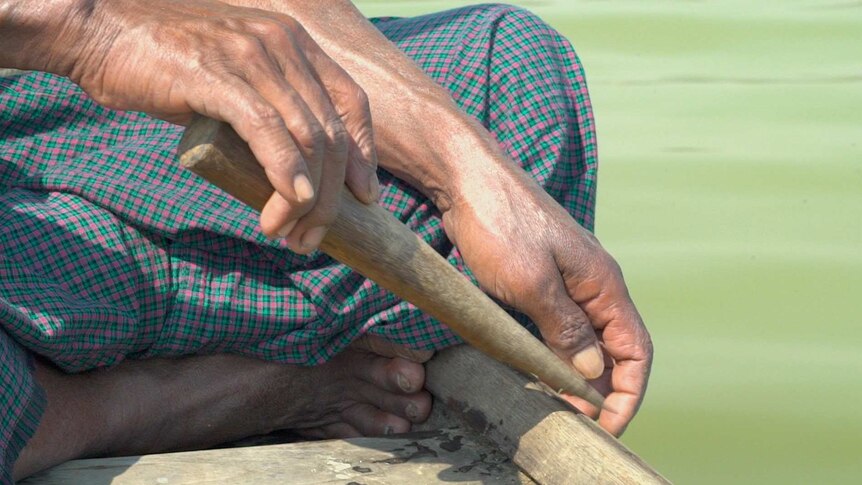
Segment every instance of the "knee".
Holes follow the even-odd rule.
[[[512,5],[499,3],[493,3],[469,7],[477,17],[481,18],[483,24],[487,25],[491,29],[495,36],[506,35],[516,35],[520,37],[547,37],[556,41],[565,40],[564,36],[531,11],[524,8]]]

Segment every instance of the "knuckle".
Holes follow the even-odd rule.
[[[240,59],[252,59],[265,53],[262,45],[259,39],[253,35],[241,34],[234,37],[230,44],[238,55]]]
[[[573,316],[563,323],[554,336],[550,339],[554,345],[559,348],[573,348],[579,345],[585,339],[585,331],[590,327],[589,323],[584,317],[578,316]]]
[[[560,291],[556,282],[551,279],[546,277],[546,273],[542,271],[525,271],[523,266],[519,265],[506,268],[510,278],[518,278],[522,283],[521,287],[525,287],[524,296],[536,304],[543,304],[551,308],[557,303],[556,299]]]
[[[305,152],[311,154],[313,158],[320,158],[326,143],[327,137],[326,133],[323,128],[317,121],[309,121],[298,126],[292,129],[292,133],[298,144]]]
[[[293,39],[296,32],[298,23],[292,18],[283,16],[276,18],[261,20],[256,27],[256,31],[268,42],[273,42],[281,46],[288,46],[293,45]]]
[[[273,38],[277,39],[282,38],[286,35],[283,23],[272,19],[262,19],[256,25],[256,31],[266,38]]]
[[[369,99],[367,94],[362,87],[357,84],[351,79],[350,82],[353,86],[350,92],[350,99],[352,99],[355,107],[365,112],[370,112],[370,104]]]
[[[346,163],[348,149],[349,135],[345,126],[339,119],[332,119],[326,124],[325,131],[328,144],[328,148],[331,156],[329,161],[341,164]]]
[[[252,132],[271,132],[283,125],[280,113],[272,106],[262,101],[253,101],[248,103],[246,119],[249,127]]]
[[[368,96],[364,89],[351,78],[347,73],[344,73],[337,89],[338,95],[338,99],[342,104],[343,117],[348,120],[354,123],[361,122],[367,122],[370,118],[370,101]]]
[[[637,356],[645,360],[651,361],[653,357],[654,353],[654,344],[650,336],[647,332],[644,332],[640,346],[639,346],[641,350]]]
[[[282,32],[288,31],[294,31],[302,29],[301,24],[294,18],[290,16],[286,15],[279,15],[277,18],[276,24]]]
[[[605,268],[608,273],[615,276],[622,277],[622,269],[618,262],[607,252],[603,251],[601,256],[598,259],[600,264]]]
[[[227,16],[222,18],[212,17],[208,17],[205,24],[206,28],[216,31],[234,32],[238,32],[242,31],[243,22],[235,17]]]

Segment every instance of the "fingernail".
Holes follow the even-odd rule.
[[[413,403],[409,403],[405,409],[405,413],[408,418],[412,420],[416,420],[419,416],[419,412],[418,407]]]
[[[376,202],[379,198],[380,193],[379,182],[377,177],[376,172],[370,176],[368,189],[370,198]]]
[[[318,226],[310,229],[303,234],[301,241],[302,246],[307,249],[314,248],[318,247],[325,235],[326,231],[326,227],[322,226]]]
[[[604,368],[604,358],[600,348],[596,345],[585,349],[576,354],[572,359],[573,366],[588,379],[595,379],[602,375]]]
[[[308,177],[303,172],[294,176],[294,189],[298,202],[305,202],[312,199],[314,195],[314,189]]]
[[[289,222],[277,232],[277,235],[282,238],[283,238],[287,237],[298,221],[299,220],[293,220]]]
[[[398,385],[403,391],[408,392],[412,392],[412,387],[410,382],[404,375],[399,373],[397,376],[397,381]]]

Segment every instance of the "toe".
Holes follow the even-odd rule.
[[[298,430],[297,433],[304,437],[314,439],[343,439],[354,438],[364,436],[354,427],[348,423],[338,422],[318,427]]]
[[[381,410],[408,420],[414,423],[419,423],[424,421],[430,413],[432,405],[432,400],[430,394],[424,391],[409,395],[395,394],[378,388],[370,384],[365,384],[358,387],[357,391],[365,403],[370,404]]]
[[[430,393],[426,392],[422,392],[411,396],[411,400],[404,408],[404,417],[413,423],[421,423],[428,419],[432,409],[432,399]]]
[[[409,432],[411,426],[410,422],[403,418],[381,410],[373,405],[364,403],[358,403],[346,409],[342,412],[342,416],[345,423],[349,424],[365,436],[375,436]]]
[[[406,394],[414,394],[424,388],[425,370],[423,365],[400,358],[387,358],[365,354],[364,357],[366,365],[357,365],[353,368],[359,378],[364,381],[393,393]]]

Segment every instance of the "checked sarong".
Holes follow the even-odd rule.
[[[134,359],[228,352],[291,364],[314,365],[325,361],[367,332],[414,348],[438,349],[458,342],[444,326],[319,252],[303,257],[264,237],[257,228],[257,214],[178,167],[174,154],[183,129],[138,113],[112,111],[96,104],[69,80],[40,72],[0,78],[0,407],[0,480],[10,481],[10,466],[36,428],[45,400],[32,375],[33,355],[41,356],[68,372],[81,372]],[[532,15],[515,7],[484,5],[407,19],[375,19],[376,26],[449,92],[465,111],[483,122],[509,154],[586,228],[592,229],[597,157],[593,121],[582,68],[567,40]],[[381,169],[381,203],[465,273],[458,251],[445,237],[438,212],[418,191]]]

